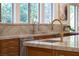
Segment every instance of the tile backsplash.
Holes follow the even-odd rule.
[[[33,25],[31,24],[0,24],[0,35],[15,35],[24,34],[28,34],[33,33]],[[39,32],[49,32],[54,31],[55,32],[59,32],[61,29],[60,25],[54,25],[54,30],[51,30],[51,25],[46,24],[43,24],[39,25]],[[36,33],[36,26],[34,29]]]
[[[0,24],[0,35],[14,35],[23,34],[27,34],[31,32],[32,30],[32,26],[30,25],[26,25],[14,24],[16,25],[9,24],[3,25],[5,24]]]

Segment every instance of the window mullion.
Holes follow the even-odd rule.
[[[28,3],[28,22],[30,25],[30,19],[31,21],[30,16],[30,15],[31,9],[30,11],[31,7],[30,9],[30,3]]]
[[[40,25],[40,11],[41,13],[40,8],[40,4],[39,2],[38,8],[39,12],[38,10],[38,22]]]
[[[53,3],[51,3],[51,22],[53,19]]]
[[[11,11],[12,15],[12,25],[14,22],[14,10],[15,12],[14,8],[14,4],[12,2],[12,13]]]

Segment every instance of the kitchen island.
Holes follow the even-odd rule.
[[[52,32],[50,33],[50,32],[49,33],[36,33],[36,34],[19,34],[19,35],[0,35],[0,56],[22,56],[22,55],[25,55],[24,51],[25,52],[26,43],[25,42],[27,42],[27,41],[32,41],[33,40],[34,41],[34,40],[40,40],[43,39],[45,40],[49,38],[60,37],[59,33],[54,33],[54,32]],[[78,35],[79,33],[76,33],[76,32],[66,32],[66,33],[64,33],[64,36]],[[31,46],[31,47],[33,47]],[[25,43],[25,44],[24,43]],[[24,45],[23,45],[24,44]],[[37,44],[36,44],[37,45]],[[25,46],[25,47],[24,46]],[[47,48],[46,49],[47,49]]]
[[[56,38],[45,39],[43,40],[44,39],[30,41],[24,42],[24,46],[26,47],[26,55],[31,56],[79,56],[79,35],[72,35],[74,36],[69,36],[63,37],[63,42],[60,42],[60,37]],[[50,40],[51,41],[56,40],[59,42],[48,42],[45,40]]]

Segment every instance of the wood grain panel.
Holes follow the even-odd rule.
[[[26,52],[28,56],[79,56],[79,52],[66,51],[62,50],[49,49],[42,48],[32,47],[27,47],[27,48]]]
[[[38,48],[32,47],[28,47],[26,53],[27,51],[27,55],[30,56],[51,56],[52,54],[51,55],[51,50]]]
[[[6,40],[0,40],[0,47],[15,47],[20,46],[20,44],[19,39],[8,39]]]
[[[14,56],[18,55],[19,56],[20,55],[19,51],[20,53],[19,47],[11,47],[7,48],[2,48],[1,51],[1,55],[3,56],[7,56],[16,55]]]
[[[3,39],[5,40],[0,40],[0,56],[19,56],[20,54],[20,40],[18,39]]]

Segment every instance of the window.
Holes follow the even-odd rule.
[[[46,4],[42,3],[44,4],[40,4],[40,23],[43,24],[48,24],[52,21],[53,15],[53,4],[51,3],[44,3]]]
[[[10,3],[2,3],[1,6],[1,22],[3,23],[7,23],[11,24],[12,22],[12,4]]]
[[[74,28],[76,33],[77,32],[78,26],[78,18],[77,20],[78,14],[77,15],[78,11],[78,7],[74,5],[70,5],[69,7],[70,13],[69,12],[70,16],[70,25],[73,30]],[[78,36],[73,37],[75,36],[70,36],[70,44],[71,46],[75,46],[77,44],[73,44],[77,42],[78,42]]]
[[[20,23],[28,23],[28,3],[21,3],[20,6]]]
[[[52,8],[51,7],[51,3],[45,3],[44,6],[44,23],[50,23],[51,21],[52,14],[51,14],[53,10],[51,10]]]
[[[72,4],[70,7],[70,24],[73,29],[74,27],[74,23],[75,25],[74,20],[75,22],[74,17],[74,14],[75,16],[74,11],[74,6]],[[72,21],[71,22],[71,20],[72,20]]]
[[[43,2],[43,5],[38,3],[22,3],[18,4],[6,3],[2,3],[1,6],[1,22],[4,23],[10,23],[8,24],[17,23],[28,24],[28,23],[32,24],[35,22],[39,23],[37,22],[44,24],[44,23],[49,24],[51,22],[53,15],[53,4],[49,3],[45,3],[45,5]],[[17,7],[18,7],[19,8],[17,8]],[[17,10],[18,9],[18,12]]]
[[[38,5],[40,4],[36,3],[31,3],[30,6],[30,23],[38,22],[39,19],[38,18],[39,9],[37,8],[39,8]]]
[[[70,6],[70,26],[74,29],[76,30],[74,31],[77,31],[78,25],[78,18],[77,20],[78,14],[77,15],[78,11],[76,10],[78,10],[77,6],[71,5]]]

